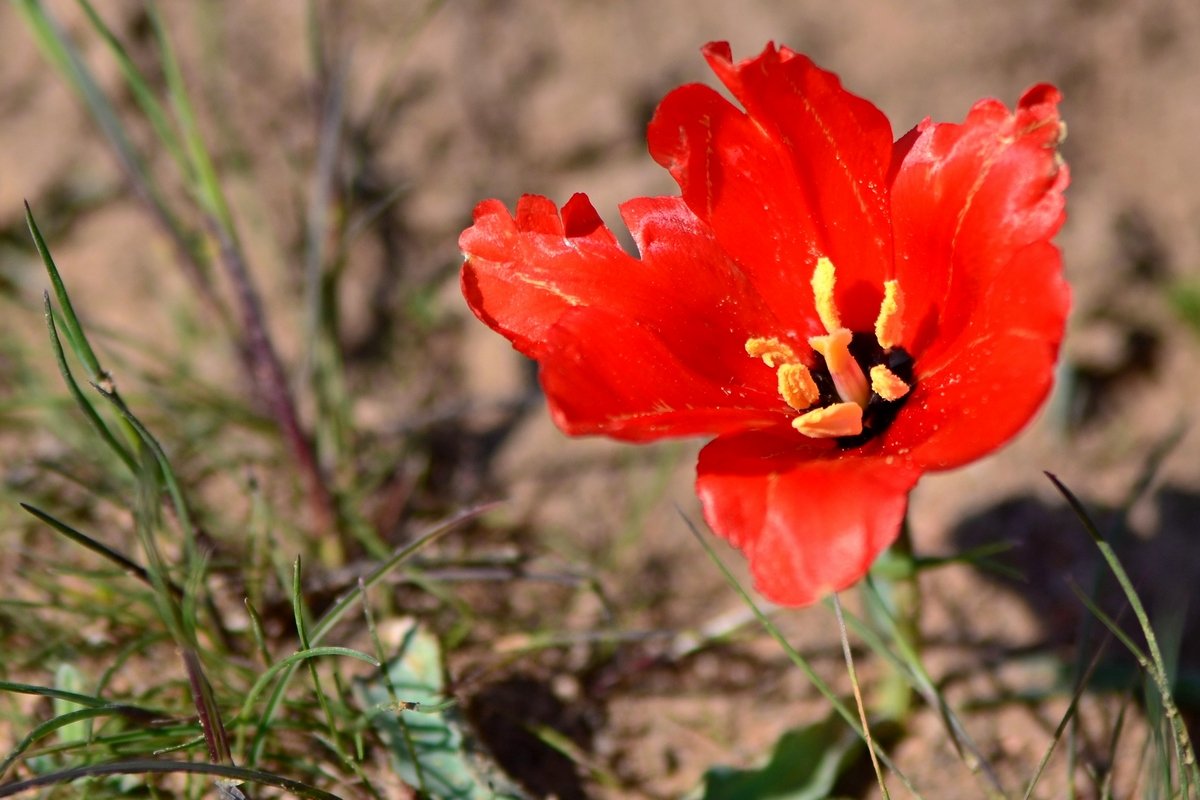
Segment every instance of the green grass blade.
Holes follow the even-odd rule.
[[[1051,758],[1068,727],[1075,718],[1080,702],[1110,640],[1105,638],[1092,657],[1085,672],[1076,683],[1069,705],[1053,733],[1051,741],[1035,769],[1023,795],[1023,800],[1030,800]],[[1115,753],[1117,731],[1119,731],[1119,723],[1114,730],[1111,752]],[[1076,593],[1086,597],[1077,588]],[[1120,714],[1123,721],[1124,708]]]
[[[411,558],[418,552],[465,523],[497,507],[494,502],[463,511],[435,525],[408,544],[400,548],[388,559],[380,564],[355,587],[350,590],[333,605],[312,628],[310,635],[312,644],[321,641],[328,633],[359,600],[361,592],[374,587],[396,568]]]
[[[304,661],[329,656],[340,656],[358,659],[378,668],[382,664],[377,658],[361,651],[337,646],[321,646],[302,650],[292,654],[272,665],[260,675],[246,695],[239,713],[233,720],[244,720],[249,718],[250,711],[260,695],[278,674]]]
[[[53,311],[48,293],[44,295],[44,311],[49,337],[60,374],[71,395],[91,426],[100,436],[105,443],[117,456],[132,473],[136,474],[137,470],[136,460],[126,447],[118,440],[101,417],[75,380],[68,364],[54,320]]]
[[[202,207],[220,227],[229,241],[236,244],[237,238],[232,215],[225,198],[213,163],[202,137],[183,77],[182,72],[158,10],[152,3],[147,8],[158,45],[169,98],[183,136],[183,142],[194,180],[193,190]]]
[[[802,671],[813,685],[830,703],[836,713],[872,748],[879,759],[904,785],[915,798],[921,798],[920,794],[907,776],[900,770],[886,753],[872,742],[860,725],[855,714],[834,691],[831,686],[818,675],[810,663],[787,640],[766,614],[761,610],[725,564],[717,555],[708,541],[687,516],[679,512],[689,530],[728,583],[755,615],[771,637],[778,643],[793,664]]]
[[[201,274],[205,255],[169,208],[111,101],[103,91],[73,45],[50,15],[40,0],[15,0],[14,5],[25,20],[43,54],[82,98],[85,105],[112,149],[120,166],[140,199],[145,202],[187,259],[196,261],[197,285],[206,288]],[[211,303],[213,298],[209,295],[205,299]]]
[[[233,764],[232,756],[227,733],[210,683],[207,678],[200,658],[193,646],[183,646],[182,651],[194,705],[197,711],[200,724],[208,750],[210,762],[216,764]]]
[[[309,631],[309,646],[316,646],[358,601],[363,591],[372,587],[422,549],[466,522],[494,508],[496,504],[488,504],[461,512],[434,526],[408,544],[398,549],[392,557],[382,563],[344,596],[338,600]],[[276,686],[261,715],[249,756],[249,763],[256,763],[261,757],[271,720],[282,702],[283,696],[298,665],[292,664]]]
[[[871,733],[866,709],[864,704],[851,649],[839,596],[835,592],[832,596],[832,604],[837,620],[844,661],[851,684],[863,734],[877,782],[884,800],[890,800],[890,794],[877,755],[877,748]]]
[[[165,208],[153,186],[148,173],[114,107],[72,45],[40,0],[17,0],[14,4],[25,20],[42,52],[67,80],[79,94],[114,151],[123,168],[160,208]]]
[[[347,764],[351,761],[343,751],[341,743],[341,735],[336,722],[336,718],[330,705],[328,694],[323,689],[321,680],[314,661],[306,659],[305,664],[309,672],[313,687],[325,720],[330,743]],[[306,610],[303,600],[303,588],[301,578],[301,560],[298,556],[294,563],[292,588],[293,610],[297,634],[301,647],[306,650],[311,649],[306,620]]]
[[[94,384],[93,388],[103,397],[111,403],[123,419],[127,422],[143,444],[152,455],[171,500],[188,549],[189,561],[195,553],[195,528],[190,511],[181,487],[164,449],[161,445],[140,420],[136,417],[117,393],[109,390],[101,385]]]
[[[104,380],[106,376],[83,330],[55,263],[32,213],[30,206],[25,203],[26,221],[35,245],[49,276],[56,298],[63,313],[64,330],[71,348],[85,368],[89,381],[98,382]]]
[[[850,626],[876,654],[893,663],[908,679],[912,687],[932,709],[936,709],[960,758],[973,774],[980,775],[990,784],[990,789],[999,794],[1005,793],[996,771],[969,734],[959,718],[941,694],[908,636],[900,635],[898,623],[882,598],[877,596],[877,587],[869,574],[859,586],[873,604],[877,618],[889,627],[888,633],[898,652],[894,652],[868,624],[852,613],[844,612]]]
[[[1145,609],[1129,577],[1112,548],[1103,537],[1081,502],[1055,475],[1046,472],[1047,477],[1066,500],[1098,548],[1125,595],[1143,633],[1149,653],[1148,671],[1162,700],[1164,712],[1170,723],[1178,753],[1181,781],[1185,788],[1189,783],[1200,786],[1200,770],[1186,724],[1175,704],[1169,680],[1169,675],[1155,633]],[[1131,646],[1126,637],[1122,639],[1126,646]]]
[[[121,553],[92,538],[41,510],[29,504],[23,502],[19,504],[24,510],[76,543],[112,562],[124,571],[149,586],[154,587],[153,580],[146,569]],[[182,589],[172,582],[168,582],[168,589],[177,597],[182,597]]]
[[[159,102],[149,84],[109,26],[105,23],[89,0],[77,0],[93,27],[100,36],[117,62],[118,66],[133,97],[154,130],[157,137],[186,176],[189,168],[188,161],[177,134],[172,127],[166,109]]]
[[[109,700],[99,697],[43,686],[0,680],[0,692],[7,692],[40,696],[52,700],[60,700],[87,707],[96,707],[119,708],[123,714],[147,720],[160,718],[166,716],[161,712],[127,704],[114,704]]]
[[[110,716],[128,716],[127,708],[122,705],[110,705],[90,707],[67,712],[39,724],[17,743],[0,764],[0,778],[2,778],[13,764],[38,741],[54,732],[78,723]],[[87,743],[80,740],[77,744],[82,745]]]
[[[0,798],[12,797],[37,788],[54,786],[88,778],[118,775],[185,774],[206,776],[218,783],[249,783],[281,789],[296,796],[310,800],[342,800],[339,796],[301,782],[263,771],[236,766],[153,759],[142,759],[73,768],[46,774],[24,781],[0,786]]]

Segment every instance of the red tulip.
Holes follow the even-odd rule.
[[[803,605],[855,583],[899,533],[911,488],[923,472],[962,465],[995,450],[1025,426],[1048,392],[1070,301],[1058,250],[1050,241],[1063,223],[1068,170],[1055,149],[1064,137],[1055,87],[1040,84],[1026,91],[1012,112],[996,99],[979,101],[962,124],[924,122],[895,141],[885,114],[800,54],[770,45],[758,57],[735,64],[727,43],[704,48],[709,65],[743,108],[703,84],[681,86],[663,99],[648,129],[649,152],[678,182],[682,196],[633,199],[620,207],[640,255],[626,254],[584,195],[576,194],[559,210],[545,197],[523,196],[513,216],[497,199],[480,203],[463,237],[462,291],[474,314],[540,365],[540,377],[555,423],[569,435],[599,434],[639,442],[674,436],[715,435],[699,456],[697,490],[709,526],[747,554],[758,591],[777,603]]]

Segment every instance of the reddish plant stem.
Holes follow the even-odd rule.
[[[295,460],[308,502],[314,534],[323,535],[334,533],[337,526],[337,516],[333,496],[320,469],[312,444],[301,426],[284,369],[270,338],[258,293],[253,285],[240,250],[229,234],[218,225],[214,225],[223,264],[233,287],[241,322],[243,355],[254,386],[283,437]]]

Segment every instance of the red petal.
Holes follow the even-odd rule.
[[[1069,305],[1069,290],[1063,279],[1060,254],[1050,240],[1062,224],[1068,171],[1055,152],[1063,132],[1056,108],[1059,95],[1052,87],[1039,86],[1026,93],[1013,114],[997,101],[983,101],[974,107],[963,125],[925,123],[896,145],[898,149],[908,148],[892,189],[898,257],[897,271],[906,301],[906,346],[915,356],[916,390],[886,435],[885,450],[904,454],[931,469],[961,465],[997,448],[1024,426],[1047,395]]]
[[[1017,433],[1032,417],[1047,395],[1052,384],[1057,349],[1040,338],[1030,338],[1017,331],[1010,333],[989,334],[963,345],[953,360],[940,370],[922,377],[905,406],[884,435],[881,451],[906,457],[928,469],[947,469],[970,462],[996,449]]]
[[[554,420],[563,431],[572,435],[600,434],[629,441],[647,441],[659,438],[723,433],[773,425],[788,415],[775,392],[775,373],[741,353],[753,374],[754,384],[739,385],[718,361],[703,365],[703,372],[683,360],[663,339],[634,320],[599,308],[582,308],[567,312],[551,332],[541,363],[540,379]],[[762,381],[773,382],[765,390]]]
[[[896,538],[905,513],[908,493],[920,475],[920,469],[904,458],[844,456],[834,446],[803,439],[788,428],[721,437],[701,450],[696,487],[708,522],[714,531],[747,554],[757,590],[767,599],[786,605],[806,605],[853,584],[865,575],[876,556]]]
[[[483,322],[511,340],[519,351],[534,358],[547,331],[565,310],[585,303],[580,291],[588,283],[602,286],[603,272],[623,254],[611,232],[600,224],[589,229],[578,220],[598,217],[585,195],[576,195],[559,211],[549,199],[528,194],[519,200],[515,219],[500,200],[484,200],[475,208],[474,225],[463,232],[458,243],[467,260],[461,274],[461,288],[470,308]],[[570,222],[575,235],[569,238],[565,233],[564,218]],[[598,254],[592,261],[585,257],[588,252]]]
[[[829,256],[839,270],[838,303],[848,326],[867,330],[874,321],[883,280],[890,276],[891,242],[885,181],[891,160],[891,128],[885,116],[870,103],[845,91],[836,75],[819,69],[804,56],[769,46],[756,58],[733,64],[728,44],[718,43],[705,47],[705,55],[715,72],[745,109],[745,114],[708,87],[689,84],[665,97],[650,125],[648,136],[652,157],[672,172],[688,205],[713,228],[723,247],[739,262],[781,319],[796,320],[801,313],[809,326],[798,331],[803,337],[824,332],[814,315],[809,281],[818,256]]]
[[[774,423],[791,413],[778,395],[775,374],[743,350],[748,337],[778,334],[779,325],[738,268],[717,246],[711,234],[677,198],[645,198],[626,203],[621,210],[643,257],[637,259],[624,252],[583,195],[576,195],[559,214],[546,198],[521,198],[515,220],[497,200],[479,204],[474,225],[459,240],[467,258],[462,274],[462,290],[474,314],[542,365],[543,382],[557,423],[569,433],[603,433],[629,440],[722,431]]]
[[[1057,256],[1047,244],[1062,224],[1068,171],[1055,150],[1064,133],[1056,106],[1061,95],[1052,87],[1041,85],[1026,92],[1013,113],[996,100],[980,101],[962,124],[921,124],[913,141],[909,135],[896,144],[904,159],[891,185],[897,257],[896,271],[906,300],[906,348],[917,357],[917,377],[939,370],[971,341],[990,334],[1016,329],[1057,346],[1070,299]],[[1030,245],[1039,245],[1032,254],[1021,254]]]

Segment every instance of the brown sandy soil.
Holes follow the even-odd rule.
[[[1200,6],[1188,0],[1017,0],[1008,3],[910,2],[779,3],[712,0],[569,2],[462,0],[424,17],[419,2],[326,4],[327,31],[345,55],[346,168],[380,198],[399,191],[378,225],[350,248],[342,310],[357,425],[407,459],[396,432],[430,424],[430,506],[453,508],[493,497],[509,501],[474,538],[451,545],[475,554],[521,551],[541,570],[586,575],[602,588],[527,582],[462,587],[485,623],[451,657],[450,676],[504,764],[543,797],[676,797],[695,786],[707,766],[758,764],[783,730],[824,717],[829,708],[775,644],[751,625],[732,642],[672,658],[675,637],[742,608],[680,518],[700,519],[690,480],[699,441],[640,448],[561,437],[537,400],[528,364],[470,316],[457,293],[457,238],[477,200],[536,191],[559,201],[584,190],[614,227],[617,203],[632,196],[673,193],[674,185],[645,153],[644,126],[662,94],[684,81],[712,82],[697,48],[722,38],[743,58],[772,40],[809,54],[883,109],[899,133],[925,117],[957,121],[984,95],[1013,102],[1031,82],[1054,81],[1064,92],[1072,184],[1062,245],[1076,300],[1056,395],[1031,428],[1002,453],[955,473],[927,478],[914,494],[911,517],[918,553],[944,556],[998,540],[1016,545],[1004,558],[1025,577],[1018,583],[957,564],[923,576],[927,664],[1007,790],[1020,794],[1062,716],[1082,609],[1066,581],[1086,582],[1097,560],[1085,535],[1041,473],[1052,470],[1089,503],[1111,507],[1133,487],[1152,448],[1195,419],[1200,344],[1169,302],[1174,286],[1200,280]],[[13,330],[37,330],[43,276],[23,234],[22,197],[46,220],[55,254],[83,314],[92,324],[170,352],[181,334],[176,311],[191,301],[165,242],[131,197],[80,104],[41,60],[10,4],[0,17],[0,280],[30,311],[5,322]],[[301,223],[316,152],[302,3],[248,3],[168,5],[168,17],[231,194],[285,359],[294,364],[298,350]],[[1200,435],[1188,428],[1132,516],[1135,539],[1123,552],[1150,605],[1182,604],[1200,579]],[[935,712],[922,708],[891,752],[926,797],[984,796],[983,784],[956,758]],[[833,616],[818,608],[776,615],[782,630],[842,690],[846,682]],[[1123,695],[1094,694],[1081,705],[1087,739],[1078,768],[1085,797],[1096,790],[1086,758],[1102,759]],[[622,784],[611,788],[518,734],[515,720],[555,725],[576,741],[587,761]],[[1114,763],[1118,796],[1128,796],[1140,752],[1134,720]],[[604,631],[652,631],[665,635],[612,648],[587,644],[584,635]],[[225,381],[228,351],[196,349],[195,371]],[[150,52],[143,18],[129,8],[113,15],[120,31]],[[1036,796],[1060,797],[1067,780],[1062,747]],[[521,653],[534,631],[560,634],[570,645]],[[1184,674],[1200,667],[1193,613],[1182,654]],[[88,36],[106,85],[117,86],[117,72]],[[879,793],[868,776],[846,791],[872,798]],[[56,3],[73,31],[85,30],[68,3]],[[740,558],[720,545],[717,550],[744,576]],[[8,453],[5,470],[20,469],[23,453]],[[878,667],[862,652],[866,679]]]

